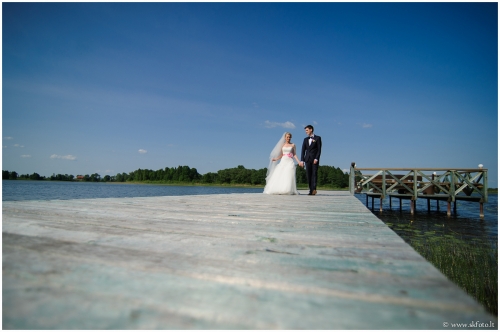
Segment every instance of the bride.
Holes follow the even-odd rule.
[[[294,158],[301,167],[302,165],[297,156],[295,144],[291,143],[292,133],[286,132],[275,146],[270,155],[270,162],[267,173],[266,180],[266,185],[264,189],[264,194],[293,195],[297,195],[299,194],[296,188],[296,166],[293,160]]]

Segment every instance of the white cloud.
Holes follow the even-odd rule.
[[[67,155],[63,156],[54,154],[49,157],[52,159],[61,159],[72,160],[76,160],[76,156],[71,155]]]
[[[313,125],[317,125],[319,124],[315,121],[313,121]]]
[[[12,137],[5,137],[2,139],[7,140],[11,140],[14,138]]]
[[[12,146],[20,148],[24,148],[24,145],[16,144],[15,144]]]
[[[265,127],[268,128],[272,128],[280,126],[281,127],[290,129],[294,129],[295,127],[295,126],[292,122],[288,121],[287,121],[283,123],[275,122],[271,122],[267,120],[265,122]]]
[[[362,128],[371,128],[372,126],[372,124],[363,123],[362,126]]]
[[[21,155],[22,158],[31,158],[31,155]]]
[[[146,151],[148,150],[140,149],[137,151],[141,154],[144,154],[148,152]]]

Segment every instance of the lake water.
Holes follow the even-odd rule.
[[[410,200],[403,200],[401,211],[399,208],[399,199],[392,199],[392,209],[390,209],[388,197],[383,202],[383,211],[379,213],[379,199],[374,199],[374,207],[372,210],[371,197],[368,201],[368,207],[377,217],[383,221],[401,237],[406,240],[412,237],[416,232],[421,234],[428,233],[434,233],[437,235],[451,235],[457,238],[468,240],[469,239],[483,239],[488,240],[493,247],[497,248],[498,238],[498,194],[488,194],[488,202],[484,204],[484,220],[479,217],[479,202],[457,201],[457,205],[456,214],[454,214],[452,205],[452,217],[447,217],[447,202],[440,202],[440,211],[437,211],[437,205],[436,201],[431,201],[431,210],[428,211],[426,199],[417,199],[415,215],[411,215],[410,210]],[[354,195],[366,206],[366,197],[363,193]]]
[[[210,187],[200,186],[178,186],[131,184],[105,183],[75,182],[41,181],[2,180],[2,201],[29,200],[43,200],[101,198],[143,197],[162,196],[201,195],[239,193],[262,193],[263,188]],[[384,201],[383,212],[379,213],[378,200],[375,200],[375,208],[371,211],[385,222],[400,235],[402,227],[409,225],[422,231],[436,231],[454,234],[463,237],[471,237],[486,236],[496,244],[498,239],[498,194],[490,194],[488,203],[484,207],[485,219],[479,219],[479,203],[457,201],[457,214],[447,218],[446,211],[446,202],[441,202],[440,212],[436,211],[436,203],[432,202],[431,212],[428,214],[426,200],[421,199],[417,201],[416,214],[412,216],[409,211],[409,201],[403,201],[403,210],[399,211],[399,200],[393,200],[393,209],[389,210],[388,199]],[[355,195],[361,202],[366,203],[365,195]],[[371,198],[368,205],[371,209]]]
[[[56,200],[98,198],[144,197],[163,196],[200,195],[238,193],[263,193],[263,188],[210,187],[200,186],[181,186],[159,185],[136,184],[80,182],[48,181],[2,180],[2,201],[31,200]]]

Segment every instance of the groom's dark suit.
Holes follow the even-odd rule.
[[[321,152],[322,143],[321,141],[321,137],[314,135],[309,145],[310,137],[306,137],[303,142],[301,154],[301,161],[305,162],[306,169],[306,173],[309,185],[310,193],[316,190],[317,178],[317,174]],[[314,159],[318,160],[316,164],[314,164]]]

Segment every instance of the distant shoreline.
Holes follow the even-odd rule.
[[[249,188],[264,189],[265,185],[236,184],[218,184],[196,183],[167,183],[150,181],[146,182],[137,181],[115,182],[105,182],[101,181],[97,182],[83,181],[76,180],[70,181],[44,180],[21,179],[11,180],[3,179],[6,181],[23,181],[46,182],[59,182],[82,183],[96,183],[116,185],[147,185],[170,186],[179,186],[192,187],[196,186],[201,187],[231,188]],[[348,191],[350,188],[337,188],[318,186],[317,190],[336,191]],[[306,186],[302,186],[298,185],[297,188],[299,190],[306,190],[309,188]]]
[[[228,187],[233,188],[249,188],[264,189],[264,185],[235,184],[217,184],[195,183],[172,183],[150,182],[144,182],[129,181],[125,182],[104,182],[110,184],[121,184],[128,185],[126,184],[137,185],[149,185],[172,186],[183,186],[190,187],[188,186],[211,187],[224,188]],[[340,191],[348,191],[350,188],[339,188],[323,187],[319,186],[317,190]],[[306,190],[309,188],[305,186],[297,186],[297,190]],[[82,182],[80,181],[72,181],[75,182]],[[65,182],[64,180],[59,182]]]

